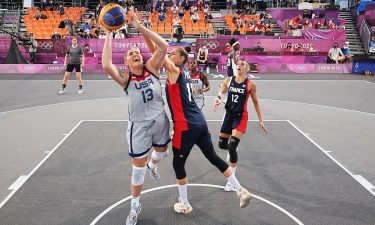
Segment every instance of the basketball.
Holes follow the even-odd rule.
[[[116,30],[120,28],[125,24],[126,20],[126,14],[124,9],[120,5],[111,3],[111,4],[106,5],[101,11],[99,17],[99,22],[100,22],[102,26],[111,31]]]

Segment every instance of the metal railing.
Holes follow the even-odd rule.
[[[369,44],[371,40],[371,31],[370,27],[365,19],[363,19],[362,24],[362,28],[360,38],[362,42],[362,46],[364,47],[366,55],[367,53],[368,55],[369,48]]]

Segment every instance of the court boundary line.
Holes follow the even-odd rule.
[[[124,98],[124,99],[127,97],[117,97],[115,98],[106,98],[92,99],[77,101],[64,102],[60,103],[56,103],[44,105],[35,106],[23,108],[12,110],[0,112],[0,114],[6,114],[10,113],[23,111],[36,109],[46,107],[46,108],[56,106],[72,104],[78,103],[82,103],[98,101],[114,100],[118,100]],[[284,102],[296,104],[303,104],[311,106],[322,107],[333,109],[346,111],[374,116],[375,116],[375,113],[366,112],[352,109],[348,109],[339,107],[323,105],[311,103],[298,102],[294,101],[284,100],[271,99],[263,98],[258,99],[261,101],[267,101]],[[216,97],[218,96],[212,95],[205,95],[205,97],[210,98]]]
[[[61,141],[46,155],[28,175],[25,176],[27,176],[22,185],[21,185],[15,189],[0,203],[0,210],[8,201],[28,180],[41,166],[58,148],[61,144],[62,145],[65,140],[81,125],[82,121],[83,120],[79,121]]]
[[[299,219],[289,212],[280,206],[260,196],[253,194],[252,195],[253,197],[263,202],[264,202],[280,211],[296,222],[299,225],[304,225]],[[98,215],[90,224],[90,225],[94,225],[98,222],[109,212],[113,209],[132,198],[131,194],[130,196],[129,196],[118,201],[110,206]],[[169,185],[161,186],[145,190],[141,192],[141,195],[151,192],[169,188],[176,187],[177,187],[177,184],[172,184],[174,185]],[[221,189],[225,188],[222,186],[210,184],[205,184],[191,183],[193,184],[188,184],[188,186],[199,187],[209,187]]]
[[[374,191],[367,187],[357,179],[355,174],[354,174],[347,168],[332,156],[323,148],[318,144],[311,138],[307,135],[298,127],[292,122],[289,120],[286,121],[300,133],[308,140],[314,145],[323,153],[335,163],[340,167],[349,175],[363,187],[371,194],[375,197],[375,191]],[[359,175],[358,173],[357,175]]]

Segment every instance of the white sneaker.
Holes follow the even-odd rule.
[[[79,89],[77,93],[78,94],[83,94],[84,90],[83,92],[83,89]]]
[[[140,203],[138,207],[132,206],[126,221],[126,225],[136,225],[137,221],[137,218],[142,208]]]
[[[245,188],[241,188],[241,190],[238,196],[240,197],[240,208],[243,208],[249,205],[252,197],[251,193],[246,189]]]
[[[235,189],[233,185],[228,181],[225,187],[224,186],[224,191],[228,192],[235,191]]]
[[[62,89],[57,93],[61,95],[66,93],[66,90],[64,89]]]
[[[151,178],[152,178],[157,181],[161,180],[160,179],[160,173],[158,171],[157,167],[153,169],[151,169],[148,165],[147,163],[147,170],[149,171]]]
[[[174,211],[179,214],[183,214],[187,215],[192,212],[193,209],[189,202],[182,202],[180,198],[179,201],[179,202],[174,204]]]

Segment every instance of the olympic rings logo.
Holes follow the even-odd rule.
[[[33,66],[25,66],[24,69],[26,71],[32,71],[34,69]]]
[[[219,46],[219,42],[217,41],[204,41],[203,44],[204,45],[208,48],[211,49],[215,49]]]
[[[296,68],[298,70],[305,70],[305,69],[304,65],[297,65]]]
[[[40,46],[41,49],[48,50],[52,49],[54,45],[53,42],[43,42]]]

